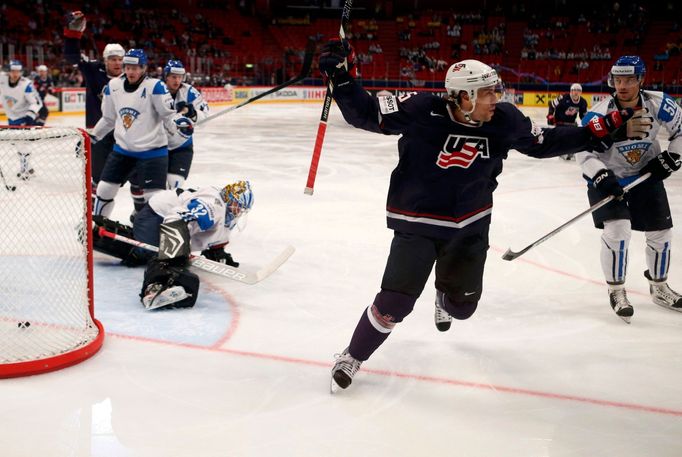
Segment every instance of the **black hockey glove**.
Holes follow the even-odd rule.
[[[662,181],[668,177],[674,172],[680,169],[682,165],[680,154],[674,152],[664,151],[654,157],[640,170],[640,175],[647,173],[651,173],[650,179]]]
[[[86,27],[86,19],[84,15],[81,11],[74,11],[66,14],[64,19],[65,25],[63,32],[64,36],[68,38],[72,38],[79,39],[81,38]]]
[[[193,105],[184,101],[180,101],[175,104],[176,110],[178,113],[182,114],[190,119],[195,123],[197,119],[197,113]]]
[[[222,248],[210,248],[201,252],[201,255],[210,260],[225,264],[231,266],[235,267],[239,267],[239,262],[234,261],[230,253],[225,252]]]
[[[344,39],[343,41],[339,40],[331,40],[320,48],[319,69],[323,76],[327,79],[331,78],[336,84],[336,78],[347,76],[355,66],[355,54],[353,48],[348,41]]]
[[[606,195],[612,195],[619,199],[624,195],[624,191],[613,171],[606,169],[601,169],[592,179],[594,188]]]

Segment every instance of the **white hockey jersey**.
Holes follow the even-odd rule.
[[[195,88],[189,84],[185,83],[182,83],[174,97],[174,102],[176,105],[180,102],[185,102],[193,106],[197,114],[197,118],[192,120],[196,123],[209,116],[209,107],[203,98],[202,94]],[[193,144],[193,137],[188,138],[177,132],[173,134],[169,133],[168,136],[168,146],[169,152],[183,146]]]
[[[150,207],[160,216],[164,218],[164,222],[172,222],[181,219],[187,221],[190,234],[191,251],[201,251],[211,247],[226,244],[229,240],[231,229],[225,226],[226,205],[220,194],[220,190],[214,187],[203,187],[196,191],[185,191],[179,194],[174,190],[166,190],[154,194],[149,201]]]
[[[12,126],[13,121],[17,121],[28,116],[35,120],[39,111],[42,107],[43,103],[33,85],[32,81],[22,76],[14,86],[10,85],[9,80],[9,75],[5,73],[0,73],[0,95],[5,112]]]
[[[104,89],[102,104],[102,117],[97,123],[93,130],[93,134],[97,139],[101,139],[113,129],[115,140],[114,150],[124,155],[140,158],[148,158],[166,155],[168,150],[167,133],[175,133],[178,129],[173,120],[181,116],[174,111],[173,100],[164,82],[154,78],[146,77],[140,84],[134,92],[126,92],[124,85],[125,77],[119,77],[111,80]]]
[[[645,90],[640,93],[642,107],[646,108],[653,119],[653,127],[648,136],[641,140],[630,140],[616,141],[610,149],[604,153],[588,152],[581,152],[576,155],[576,159],[582,168],[583,174],[590,178],[594,176],[602,169],[611,169],[618,178],[627,178],[639,175],[640,170],[653,158],[661,152],[660,143],[656,138],[662,126],[668,132],[670,143],[668,150],[682,154],[682,109],[673,99],[663,92]],[[586,125],[596,114],[603,115],[618,109],[612,96],[608,96],[594,106],[582,119],[582,124]]]

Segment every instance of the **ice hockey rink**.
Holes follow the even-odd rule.
[[[144,270],[120,267],[115,259],[95,255],[95,309],[107,332],[104,346],[96,356],[78,365],[50,374],[0,381],[0,455],[9,457],[88,456],[108,457],[377,456],[542,457],[680,457],[682,453],[682,315],[651,304],[644,272],[644,235],[632,234],[627,290],[636,312],[629,326],[611,311],[599,264],[599,234],[588,217],[510,263],[500,258],[508,246],[517,251],[588,207],[584,182],[577,164],[559,159],[536,160],[512,151],[496,192],[483,297],[472,319],[454,322],[450,332],[438,333],[433,322],[433,276],[411,314],[359,372],[350,388],[331,396],[328,383],[334,354],[345,348],[358,319],[378,290],[392,235],[386,227],[384,206],[390,173],[397,162],[397,137],[372,134],[347,126],[336,108],[332,110],[313,197],[303,194],[321,108],[319,104],[255,104],[238,109],[197,129],[190,186],[221,185],[236,179],[251,179],[256,201],[243,231],[235,232],[229,250],[237,261],[256,266],[267,262],[290,243],[297,252],[272,276],[253,286],[202,274],[202,291],[194,309],[145,311],[138,296]],[[682,173],[666,181],[673,217],[682,220]],[[133,205],[125,187],[118,196],[113,217],[126,222]],[[672,256],[670,286],[682,290],[682,255]],[[52,117],[51,125],[83,125],[79,117]],[[545,109],[525,109],[538,122],[544,122]],[[682,246],[682,233],[675,227],[673,246]]]

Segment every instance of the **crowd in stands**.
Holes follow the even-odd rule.
[[[679,60],[682,47],[682,37],[673,2],[666,4],[665,16],[654,17],[643,3],[632,2],[621,5],[617,0],[593,6],[593,10],[574,8],[561,1],[552,8],[538,10],[525,3],[495,3],[485,9],[463,13],[459,10],[403,12],[392,2],[396,13],[386,20],[370,13],[353,19],[345,34],[355,47],[360,76],[366,79],[405,80],[414,85],[421,85],[426,80],[441,81],[445,71],[453,61],[472,58],[521,70],[525,67],[548,81],[573,81],[575,75],[603,78],[609,63],[621,53],[641,53],[656,73],[657,83],[677,84],[681,78]],[[180,58],[190,69],[191,77],[197,85],[268,84],[280,82],[294,74],[302,59],[304,41],[284,42],[275,31],[286,28],[286,34],[310,36],[320,43],[334,36],[327,31],[321,32],[317,17],[274,17],[256,10],[254,0],[171,0],[162,7],[150,0],[111,0],[82,4],[44,0],[36,0],[31,3],[0,3],[0,59],[7,62],[11,45],[16,55],[31,53],[31,62],[47,63],[58,86],[82,85],[80,74],[61,60],[63,15],[68,11],[82,7],[89,18],[86,36],[81,43],[84,53],[95,59],[106,42],[120,42],[125,48],[140,47],[145,49],[155,68],[170,58]],[[663,42],[652,45],[651,32],[668,23]],[[389,2],[375,1],[377,10],[386,11]]]

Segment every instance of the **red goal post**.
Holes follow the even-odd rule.
[[[82,129],[64,127],[18,128],[0,126],[0,378],[32,375],[60,369],[80,362],[94,355],[104,343],[104,328],[94,317],[90,159],[90,138]],[[26,160],[33,171],[27,180],[20,179],[21,160]]]

